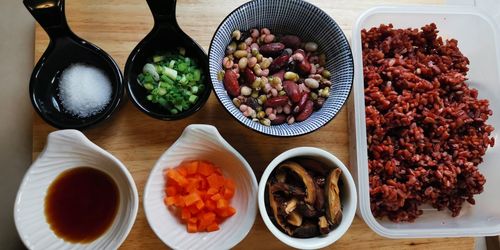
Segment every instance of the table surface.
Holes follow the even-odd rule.
[[[184,120],[166,122],[153,119],[140,112],[127,100],[109,121],[90,129],[83,131],[91,140],[120,159],[130,171],[137,185],[141,202],[135,224],[121,249],[157,249],[166,248],[149,227],[142,206],[142,195],[149,172],[157,159],[178,137],[187,125],[197,123],[210,124],[216,126],[224,138],[244,156],[252,167],[258,180],[269,162],[281,152],[297,146],[313,146],[322,148],[332,153],[349,166],[347,108],[345,106],[334,120],[316,132],[301,137],[289,138],[274,138],[256,133],[240,124],[225,111],[212,93],[206,105],[194,115]],[[87,0],[83,1],[69,0],[66,3],[66,14],[70,26],[76,34],[104,49],[115,59],[122,69],[130,52],[141,39],[150,31],[153,21],[145,0]],[[409,248],[432,249],[473,249],[474,238],[434,239],[402,239],[396,240],[384,238],[373,232],[360,217],[356,217],[348,232],[329,248],[336,249],[361,249],[374,248],[394,249]],[[178,22],[185,32],[194,38],[207,52],[210,40],[217,26],[227,14],[244,2],[239,0],[178,0],[177,13]],[[310,0],[333,17],[350,39],[352,26],[357,16],[369,7],[382,4],[443,4],[442,0]],[[248,235],[236,248],[241,249],[255,248],[264,249],[278,249],[287,247],[270,233],[258,214],[254,226]],[[33,157],[37,156],[45,144],[47,135],[55,129],[45,123],[35,114],[33,125]],[[37,25],[35,39],[35,62],[42,55],[48,43],[48,38],[42,29]]]

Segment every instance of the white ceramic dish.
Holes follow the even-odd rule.
[[[178,139],[158,160],[152,170],[145,187],[144,196],[144,208],[147,219],[152,229],[163,242],[173,249],[230,249],[242,240],[248,233],[253,225],[257,210],[257,183],[254,173],[247,161],[233,148],[225,141],[214,126],[208,125],[188,125]],[[231,199],[231,205],[237,210],[236,214],[224,221],[218,231],[207,233],[188,233],[185,225],[180,222],[176,215],[169,211],[163,201],[164,195],[165,181],[163,175],[164,170],[178,165],[182,162],[189,160],[208,160],[222,169],[224,176],[231,178],[236,184],[235,196]]]
[[[49,134],[46,147],[29,169],[23,179],[15,201],[14,217],[17,230],[25,246],[30,249],[117,249],[123,242],[130,231],[135,220],[138,208],[138,193],[132,177],[125,166],[116,158],[90,141],[80,132],[76,130],[60,130]],[[49,185],[60,173],[68,169],[81,166],[92,167],[107,173],[117,184],[120,198],[118,211],[111,227],[102,235],[92,242],[85,244],[76,244],[65,241],[54,234],[46,220],[44,213],[44,201]]]
[[[266,167],[259,184],[258,201],[260,214],[265,224],[274,236],[284,243],[292,247],[300,249],[314,249],[323,248],[333,243],[343,236],[350,226],[354,218],[357,204],[357,195],[354,181],[347,167],[336,157],[328,152],[318,148],[308,147],[297,147],[284,152],[278,156]],[[294,157],[308,157],[319,161],[332,168],[337,167],[342,170],[341,179],[343,183],[340,190],[341,196],[341,203],[343,208],[342,213],[342,219],[340,225],[325,236],[304,239],[292,237],[284,233],[276,227],[270,218],[267,212],[265,202],[266,183],[271,173],[281,162]]]
[[[353,30],[352,42],[356,72],[353,92],[354,102],[350,104],[354,114],[349,117],[350,126],[355,133],[351,133],[350,143],[352,168],[358,187],[360,204],[358,212],[369,226],[377,233],[383,236],[393,238],[487,236],[500,234],[500,200],[497,193],[500,188],[500,171],[498,171],[500,147],[496,146],[488,149],[479,168],[487,180],[482,194],[475,196],[476,206],[465,203],[459,216],[454,218],[446,211],[438,211],[429,206],[423,207],[424,213],[412,223],[394,223],[386,219],[377,219],[371,214],[369,191],[365,113],[361,44],[360,31],[364,28],[378,27],[382,23],[391,23],[397,28],[405,28],[409,27],[418,28],[432,22],[436,23],[439,31],[438,35],[444,38],[455,38],[462,53],[469,58],[470,62],[468,76],[468,85],[479,90],[479,99],[487,98],[494,115],[487,121],[497,129],[491,134],[497,141],[500,128],[500,87],[498,37],[497,30],[489,17],[473,8],[457,7],[443,7],[433,6],[425,7],[407,6],[405,7],[379,7],[368,10],[359,17]]]

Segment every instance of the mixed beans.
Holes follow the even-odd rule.
[[[282,35],[274,34],[267,28],[244,31],[236,30],[232,32],[232,42],[227,46],[223,63],[223,71],[219,72],[219,79],[223,81],[226,90],[233,102],[245,116],[266,126],[275,125],[286,123],[290,124],[303,121],[310,117],[313,111],[320,109],[330,94],[331,80],[330,82],[331,73],[325,69],[326,55],[318,51],[318,44],[314,42],[303,42],[300,37],[293,35]]]

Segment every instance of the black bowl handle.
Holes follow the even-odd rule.
[[[54,38],[67,35],[71,32],[67,23],[65,15],[64,0],[22,0],[25,6],[36,20],[41,25],[51,38]]]
[[[176,18],[176,0],[146,0],[151,11],[156,25],[165,26],[165,25],[174,27],[178,26]]]

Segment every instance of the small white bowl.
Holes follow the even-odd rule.
[[[117,249],[123,242],[134,224],[138,208],[138,193],[132,177],[126,167],[115,157],[90,141],[80,132],[76,130],[60,130],[49,134],[46,145],[43,151],[29,169],[23,179],[16,198],[14,208],[14,217],[17,230],[25,246],[30,249]],[[96,168],[108,174],[117,184],[119,192],[119,208],[112,225],[105,233],[95,240],[86,244],[73,243],[65,241],[54,234],[46,220],[44,212],[44,203],[48,188],[54,179],[65,170],[83,166]]]
[[[151,227],[156,234],[165,244],[174,249],[231,249],[245,237],[253,226],[257,211],[257,183],[254,173],[247,161],[233,148],[225,141],[214,126],[208,125],[189,125],[175,143],[162,155],[153,168],[146,184],[144,194],[144,208],[147,219]],[[218,231],[207,233],[188,233],[185,225],[180,222],[176,215],[171,212],[163,202],[164,196],[165,182],[163,172],[166,169],[178,166],[181,162],[190,160],[208,160],[222,169],[224,176],[231,178],[236,184],[235,196],[231,199],[231,204],[236,210],[236,214],[224,221]]]
[[[259,184],[258,196],[259,210],[263,221],[274,236],[284,243],[292,247],[300,249],[316,249],[325,247],[333,243],[343,236],[350,226],[354,218],[357,204],[357,195],[354,181],[346,166],[335,156],[324,150],[312,147],[297,147],[284,152],[278,156],[268,165],[263,174]],[[266,184],[269,177],[272,172],[281,162],[294,157],[307,157],[319,161],[332,168],[337,167],[342,170],[341,180],[344,184],[340,187],[342,210],[342,219],[339,225],[325,236],[321,236],[305,239],[292,237],[284,233],[274,225],[267,212],[265,201]]]

